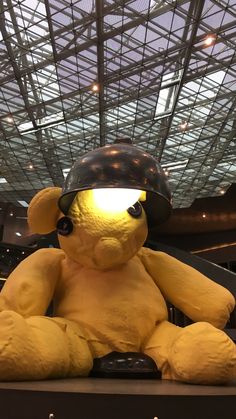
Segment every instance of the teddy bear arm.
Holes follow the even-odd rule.
[[[142,248],[140,255],[146,269],[153,279],[161,291],[165,299],[174,305],[190,318],[194,321],[206,321],[219,328],[223,328],[228,320],[235,306],[235,298],[228,290],[205,276],[195,269],[189,266],[169,255],[162,252],[156,251],[146,248]]]
[[[7,310],[13,310],[25,317],[28,317],[32,315],[44,315],[52,298],[56,287],[57,281],[60,277],[61,265],[61,261],[64,257],[64,252],[58,249],[40,249],[21,262],[10,275],[6,281],[0,295],[0,311]]]

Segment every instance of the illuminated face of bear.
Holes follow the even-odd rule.
[[[128,207],[133,204],[127,203],[121,204],[122,202],[118,192],[118,202],[115,202],[116,196],[116,191],[121,192],[117,189],[101,191],[107,193],[107,196],[97,196],[97,192],[93,190],[89,190],[78,192],[72,204],[68,214],[73,223],[73,232],[67,236],[59,236],[60,247],[64,250],[68,257],[84,266],[91,268],[104,270],[114,268],[126,262],[135,255],[142,246],[146,239],[147,235],[147,224],[145,212],[139,203],[139,209],[142,212],[138,216],[132,215],[127,211]],[[130,198],[133,192],[139,195],[132,201],[141,198],[141,201],[145,195],[139,191],[128,190],[127,198]]]

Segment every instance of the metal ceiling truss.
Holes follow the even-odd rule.
[[[137,146],[147,151],[160,161],[168,174],[175,207],[187,207],[198,197],[221,195],[235,181],[236,169],[236,133],[235,102],[236,80],[235,30],[236,6],[232,0],[127,0],[92,0],[68,2],[64,0],[3,0],[0,4],[0,26],[1,30],[0,47],[0,158],[1,163],[0,184],[0,201],[18,204],[19,200],[29,201],[36,192],[45,186],[62,185],[65,174],[77,157],[94,148],[111,143],[118,137],[129,136]],[[211,34],[213,42],[206,42]],[[95,84],[99,90],[93,90]]]

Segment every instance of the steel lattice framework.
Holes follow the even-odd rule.
[[[130,1],[116,0],[2,0],[0,4],[0,162],[0,201],[19,205],[19,201],[29,201],[37,191],[47,186],[62,185],[65,174],[78,156],[98,146],[113,142],[118,137],[130,137],[137,146],[149,152],[160,161],[169,178],[175,207],[188,207],[197,198],[222,194],[236,179],[236,111],[236,0],[134,0]],[[94,85],[98,85],[98,90],[94,91]]]

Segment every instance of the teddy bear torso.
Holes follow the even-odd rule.
[[[132,350],[138,351],[146,339],[152,332],[157,322],[167,319],[167,308],[163,297],[153,280],[146,271],[138,256],[134,256],[130,261],[116,269],[104,271],[90,269],[79,265],[65,258],[62,264],[62,275],[57,287],[54,304],[55,310],[54,315],[63,317],[73,321],[82,326],[84,332],[90,341],[98,341],[104,344],[109,344],[112,350],[128,351]]]

